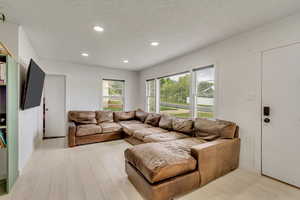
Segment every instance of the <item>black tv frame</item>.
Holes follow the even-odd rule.
[[[21,109],[24,110],[40,106],[41,102],[42,95],[45,78],[46,74],[45,73],[33,59],[31,59],[30,62],[27,72],[27,74],[26,78],[23,92],[22,96]],[[41,84],[42,84],[40,91],[39,96],[38,94],[40,101],[39,99],[39,104],[33,104],[33,105],[29,102],[28,101],[28,90],[29,84],[31,80],[32,73],[33,67],[35,67],[37,71],[41,73],[43,79]]]

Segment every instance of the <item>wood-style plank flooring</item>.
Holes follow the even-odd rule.
[[[115,141],[82,146],[74,148],[66,148],[65,139],[51,139],[43,141],[42,145],[34,152],[31,159],[22,173],[10,195],[0,196],[0,200],[141,200],[142,198],[128,180],[124,168],[124,160],[123,151],[131,145],[122,140]],[[265,177],[259,176],[251,172],[239,169],[193,192],[179,198],[181,200],[300,200],[300,190]]]

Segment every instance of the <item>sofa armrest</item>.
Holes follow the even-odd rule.
[[[69,125],[68,132],[68,141],[69,147],[72,147],[76,146],[76,141],[75,143],[76,135],[76,128],[77,130],[75,123],[73,122],[69,122],[68,127]]]
[[[197,159],[198,163],[198,168],[201,178],[201,186],[206,184],[215,179],[237,168],[239,164],[240,142],[240,138],[236,138],[232,139],[221,139],[210,142],[197,145],[192,147],[191,152],[193,157]]]

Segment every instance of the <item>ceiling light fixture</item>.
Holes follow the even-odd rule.
[[[157,46],[161,43],[158,42],[151,42],[151,46]]]
[[[124,61],[123,59],[123,63],[129,63],[129,61],[125,59]]]
[[[103,32],[104,30],[105,29],[99,26],[94,26],[94,30],[98,32]]]
[[[82,53],[80,54],[84,57],[88,57],[90,55],[87,53]]]

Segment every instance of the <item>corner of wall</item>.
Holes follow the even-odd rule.
[[[19,115],[19,168],[20,174],[25,166],[29,160],[32,154],[37,147],[42,141],[42,122],[41,118],[42,118],[40,106],[36,108],[34,108],[27,110],[20,110]],[[20,94],[22,94],[22,89],[25,82],[27,70],[30,60],[33,59],[38,62],[39,58],[36,52],[33,47],[31,42],[28,36],[22,26],[18,26],[18,61],[20,65]]]

